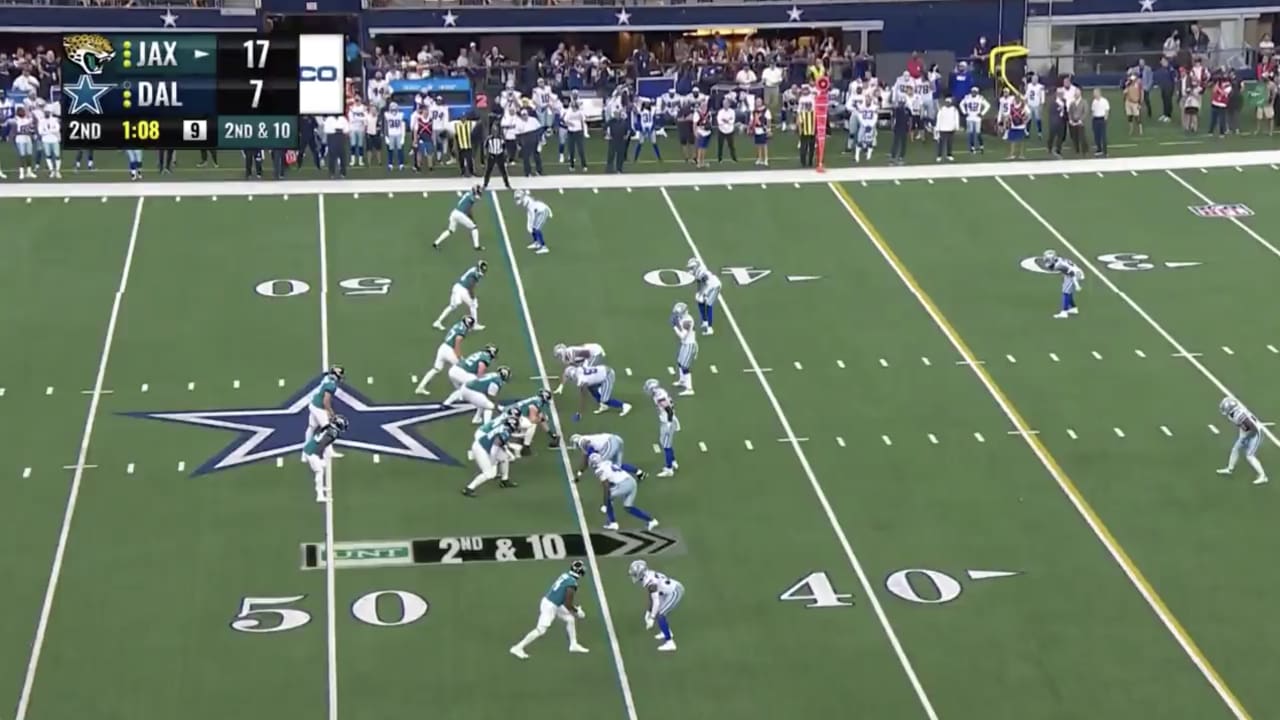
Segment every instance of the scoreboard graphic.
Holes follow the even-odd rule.
[[[64,51],[62,96],[63,146],[72,149],[191,148],[226,149],[295,149],[299,146],[298,125],[300,116],[345,113],[344,37],[338,35],[261,36],[137,32],[133,33],[69,34],[62,37]]]

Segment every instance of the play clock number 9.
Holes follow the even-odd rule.
[[[160,139],[160,124],[158,120],[127,120],[122,122],[124,140],[129,141],[156,141]]]

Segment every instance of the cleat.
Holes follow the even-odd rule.
[[[608,406],[601,404],[592,414],[602,414],[608,410]]]
[[[1221,468],[1216,470],[1216,473],[1220,475],[1231,475],[1234,469],[1231,468]]]
[[[439,322],[438,321],[433,323],[432,327],[438,330],[443,331],[445,330],[444,326]]]
[[[666,640],[666,636],[662,632],[658,632],[653,636],[655,640]]]
[[[603,529],[608,530],[615,531],[619,530],[619,525],[615,522],[611,523],[606,523],[603,527]]]
[[[1269,480],[1268,476],[1262,475],[1254,480],[1252,484],[1255,485],[1259,485],[1266,484]]]
[[[509,479],[504,480],[499,480],[499,486],[502,488],[517,488],[519,487],[518,483]]]
[[[659,521],[655,518],[649,521],[647,526],[647,530],[651,531],[656,529],[659,525]]]
[[[317,490],[315,499],[317,503],[329,503],[329,497],[327,492],[323,490]]]
[[[542,246],[535,250],[535,254],[544,255],[549,253],[549,248]]]
[[[1065,319],[1069,317],[1068,313],[1064,311],[1052,315],[1056,319]]]
[[[579,644],[575,643],[569,646],[569,653],[590,653],[589,649]]]
[[[668,640],[658,647],[658,651],[663,652],[673,652],[677,650],[677,647],[674,640]]]
[[[533,250],[535,250],[539,247],[538,243],[534,242],[526,246],[526,249]]]
[[[509,650],[510,654],[521,660],[525,660],[529,659],[529,655],[521,648],[518,646],[512,646]]]
[[[468,487],[464,487],[461,492],[462,495],[472,498],[476,497],[476,491]]]
[[[1068,310],[1067,309],[1067,313],[1071,315],[1075,315],[1079,314],[1079,311],[1078,307],[1073,307]]]
[[[419,387],[414,390],[415,394],[420,395],[426,396],[431,394],[428,389]]]
[[[331,449],[328,456],[335,459],[344,458],[345,454],[332,450]]]
[[[678,470],[679,468],[678,462],[672,462],[671,469],[674,470]]]
[[[620,417],[626,416],[632,409],[632,405],[628,403],[624,403],[619,416]]]
[[[668,467],[663,469],[656,474],[656,477],[672,477],[676,474],[673,468]]]
[[[474,425],[482,425],[482,417],[478,416],[473,416],[471,423]]]
[[[477,324],[474,325],[472,329],[476,331],[482,331],[486,329],[486,326],[477,323]]]
[[[680,396],[691,396],[695,394],[694,390],[686,388],[677,394]]]
[[[707,325],[704,331],[704,335],[710,336],[714,334],[714,327]]]

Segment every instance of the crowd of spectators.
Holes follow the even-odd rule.
[[[0,89],[7,93],[13,91],[28,95],[34,91],[39,97],[48,98],[52,88],[60,83],[60,60],[54,50],[38,44],[31,52],[22,47],[17,48],[12,54],[0,52]]]

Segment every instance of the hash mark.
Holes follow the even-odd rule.
[[[1214,425],[1210,424],[1211,425],[1208,425],[1210,431],[1215,435],[1220,434],[1220,430]]]
[[[95,393],[91,388],[86,390],[82,390],[81,394],[91,395]],[[114,390],[101,390],[98,394],[113,394]]]
[[[353,193],[353,199],[358,199],[360,198],[360,194],[358,193]]]
[[[713,374],[718,374],[718,369],[716,365],[712,364],[713,365],[709,365],[709,371]]]
[[[726,184],[725,187],[728,190],[732,190],[733,188],[734,187],[730,184]]]
[[[188,391],[193,391],[195,388],[195,383],[193,382],[189,382],[187,386]]]
[[[885,368],[889,367],[888,361],[883,358],[880,358],[879,361],[880,365]]]
[[[794,366],[796,370],[803,370],[803,366],[802,365],[799,361],[794,361]]]
[[[128,463],[126,467],[126,474],[133,474],[135,467],[134,463]]]
[[[0,388],[0,397],[1,397],[5,394],[5,390],[4,388]]]
[[[669,366],[666,368],[669,375],[675,375],[675,370],[673,367]]]
[[[629,377],[633,375],[632,369],[628,367],[624,369],[625,374]]]
[[[593,187],[593,192],[594,194],[598,194],[599,192],[599,188],[597,187]]]
[[[67,465],[62,467],[65,470],[73,470],[77,469],[78,465]],[[97,465],[83,465],[82,467],[86,469],[90,469],[97,468]]]
[[[1069,437],[1073,440],[1079,439],[1074,430],[1068,428],[1066,431]]]
[[[934,184],[934,180],[931,178],[930,178],[926,180],[928,184]]]
[[[1015,357],[1010,354],[1007,354],[1006,357],[1010,363],[1014,364],[1018,363]]]
[[[22,473],[22,478],[25,479],[30,478],[32,472],[32,468],[26,466]]]
[[[931,363],[928,357],[921,357],[921,359],[922,363],[926,366],[931,366]]]
[[[1097,173],[1096,171],[1096,176],[1100,178],[1103,178],[1104,176],[1102,172],[1098,171]]]
[[[1036,176],[1034,175],[1030,175],[1029,174],[1028,179],[1034,181],[1036,178]]]
[[[1275,354],[1280,354],[1280,350],[1274,345],[1268,344],[1267,347],[1268,350]]]
[[[796,442],[806,442],[810,439],[807,437],[798,437],[793,439]],[[777,440],[782,443],[791,442],[793,438],[778,438]]]
[[[1199,357],[1203,354],[1199,353],[1180,352],[1171,354],[1172,357],[1181,357],[1190,359],[1191,358]]]
[[[844,439],[841,437],[837,436],[836,438],[836,442],[841,448],[846,447],[846,443]]]
[[[935,434],[929,433],[928,436],[929,439],[932,444],[938,444],[938,440]]]
[[[843,369],[846,367],[846,366],[843,360],[836,360],[837,367]]]
[[[654,454],[661,454],[661,448],[656,443],[651,445],[653,446],[652,447]]]
[[[1146,357],[1145,353],[1141,350],[1139,349],[1135,349],[1135,355],[1140,358],[1144,358]]]
[[[629,193],[633,192],[633,188],[631,187],[627,187],[625,191]]]
[[[892,445],[892,441],[890,437],[886,435],[882,435],[882,439],[886,446],[890,446]]]
[[[1167,437],[1172,437],[1172,432],[1167,426],[1161,425],[1160,429]]]
[[[276,460],[276,467],[278,468],[282,468],[284,464],[284,462],[283,457],[277,457]]]
[[[240,380],[236,379],[237,380],[233,380],[233,389],[239,389],[241,385]]]
[[[975,440],[981,443],[986,441],[984,437],[980,432],[975,432],[974,435]]]
[[[701,452],[705,453],[709,450],[708,449],[706,445],[705,442],[699,441],[698,446]]]
[[[700,191],[700,186],[694,185],[696,186],[693,186],[694,191]]]
[[[1207,169],[1202,167],[1200,170],[1202,174],[1207,174],[1208,172],[1208,170]]]
[[[144,393],[149,391],[149,384],[145,383],[144,382],[141,386],[140,391]]]
[[[1050,359],[1054,362],[1060,362],[1060,360],[1056,353],[1050,352],[1049,355]]]
[[[285,379],[283,378],[279,378],[278,381],[278,387],[284,387],[285,385]]]
[[[370,385],[374,384],[374,379],[372,376],[368,376],[366,382]]]
[[[901,185],[901,181],[897,179],[895,179],[894,182],[895,185],[899,186]]]
[[[54,390],[53,386],[47,386],[45,391],[45,395],[48,396],[48,395],[52,395]]]
[[[1113,429],[1118,438],[1124,438],[1125,434],[1121,428],[1115,427]]]
[[[416,374],[412,374],[414,375],[411,375],[411,382],[415,384],[419,382],[419,378]]]
[[[768,372],[772,372],[772,368],[759,368],[760,373]],[[748,368],[743,371],[745,373],[751,373],[756,372],[756,368]]]
[[[1132,176],[1136,177],[1138,176],[1138,172],[1135,170],[1131,170],[1130,172]]]
[[[1226,346],[1222,346],[1222,350],[1228,355],[1234,355],[1234,352],[1230,347]]]
[[[1101,354],[1096,351],[1091,351],[1092,356],[1097,360],[1102,360],[1103,358]]]
[[[183,461],[179,461],[177,465],[177,471],[180,472],[184,472],[185,470],[185,462]]]
[[[744,440],[744,444],[746,449],[749,451],[754,449],[754,447],[751,441],[749,440]]]
[[[372,459],[374,464],[380,464],[380,454],[375,453],[374,455],[373,453]]]

